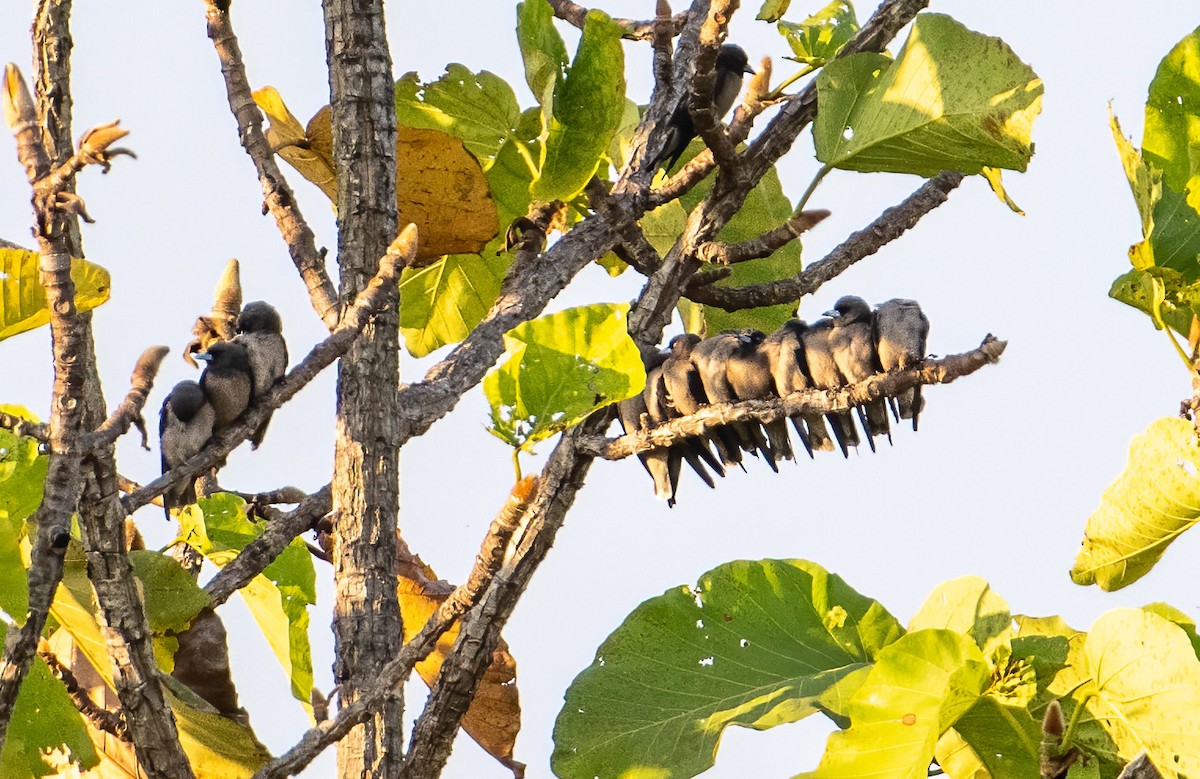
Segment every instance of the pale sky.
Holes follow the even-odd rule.
[[[976,31],[1002,37],[1045,81],[1044,111],[1033,128],[1036,153],[1027,174],[1006,173],[1007,190],[1028,215],[1015,216],[975,177],[911,232],[802,302],[805,313],[825,311],[842,294],[919,299],[933,325],[928,348],[938,356],[973,349],[988,332],[1010,342],[1002,362],[946,387],[928,388],[920,433],[898,429],[893,448],[784,465],[778,476],[758,462],[709,489],[686,475],[674,510],[655,500],[650,482],[636,461],[597,462],[563,529],[504,633],[518,664],[524,723],[515,753],[534,777],[549,776],[550,733],[565,690],[604,639],[637,604],[729,560],[797,557],[817,561],[906,622],[937,583],[970,573],[985,577],[1017,614],[1060,615],[1081,630],[1108,609],[1163,600],[1195,616],[1199,612],[1194,573],[1200,538],[1186,533],[1144,580],[1116,594],[1075,586],[1068,576],[1088,516],[1125,463],[1129,439],[1158,417],[1173,415],[1190,391],[1189,377],[1164,336],[1142,315],[1106,297],[1111,280],[1127,269],[1126,248],[1140,238],[1139,223],[1107,124],[1109,100],[1127,133],[1140,140],[1145,92],[1159,61],[1200,19],[1184,0],[1113,4],[1020,1],[1004,3],[932,3]],[[120,116],[139,160],[118,159],[108,177],[86,170],[78,187],[97,223],[83,227],[86,254],[113,274],[113,300],[96,312],[96,337],[108,401],[120,399],[138,353],[154,343],[172,346],[147,410],[153,417],[171,385],[196,373],[178,358],[227,258],[240,258],[246,300],[266,298],[281,309],[293,361],[302,357],[323,333],[271,219],[260,215],[261,194],[249,160],[240,149],[200,4],[141,2],[76,4],[74,31],[75,133]],[[508,449],[485,431],[486,403],[477,389],[449,416],[403,450],[401,528],[408,543],[445,579],[461,582],[512,479]],[[389,4],[389,33],[396,76],[413,69],[430,81],[451,61],[498,73],[514,87],[524,108],[534,103],[524,84],[511,5],[474,2]],[[302,122],[328,100],[321,12],[318,3],[236,0],[232,14],[253,86],[275,85]],[[334,374],[329,371],[276,416],[261,450],[238,449],[221,475],[223,484],[250,492],[291,484],[314,491],[330,479]],[[294,744],[307,724],[275,659],[237,598],[221,609],[232,637],[235,681],[260,738],[277,754]],[[786,777],[815,767],[831,724],[820,715],[763,733],[728,730],[710,777]],[[833,214],[807,237],[805,259],[811,262],[921,184],[914,176],[833,172],[809,202]],[[47,328],[0,342],[0,402],[21,403],[47,416],[51,374]],[[0,143],[0,237],[30,246],[28,186],[9,141]],[[774,56],[777,79],[792,73],[783,39],[747,4],[735,19],[732,36],[752,57]],[[552,306],[632,299],[640,285],[632,270],[617,281],[589,268]],[[330,567],[317,561],[322,600],[311,615],[316,685],[331,688]],[[6,0],[0,57],[30,72],[29,3]],[[336,228],[327,199],[284,165],[320,245],[336,248]],[[506,777],[507,773],[466,737],[459,737],[446,777]],[[806,134],[779,167],[785,190],[794,201],[818,167]],[[158,474],[158,453],[141,451],[128,436],[118,449],[121,472],[143,483]],[[626,44],[629,96],[644,103],[650,87],[648,45]],[[168,542],[171,532],[153,506],[136,516],[151,546]],[[606,5],[615,14],[644,18],[654,12],[650,0]],[[402,359],[405,379],[420,378],[445,349],[424,360]],[[825,3],[794,0],[787,18],[798,21]],[[304,776],[332,776],[332,748]],[[425,687],[415,681],[407,696],[414,716]],[[860,22],[875,5],[861,3]]]

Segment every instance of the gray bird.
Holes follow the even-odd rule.
[[[669,455],[666,449],[656,449],[637,455],[643,466],[652,477],[657,497],[667,500],[669,505],[673,502],[678,476],[677,470],[673,479],[669,469]],[[630,434],[643,428],[643,416],[649,417],[645,390],[617,404],[618,417],[625,433]],[[644,361],[647,372],[647,390],[651,380],[650,373],[661,366],[667,355],[659,352]],[[661,381],[661,370],[658,370],[654,380]]]
[[[680,468],[683,461],[687,461],[692,470],[711,488],[715,488],[715,482],[708,468],[721,477],[725,475],[723,466],[702,441],[695,439],[688,439],[666,450],[666,466],[668,493],[664,496],[661,490],[660,477],[652,473],[659,497],[667,497],[668,505],[673,507],[676,502]],[[647,384],[642,396],[648,420],[652,426],[657,426],[681,415],[669,402],[663,374],[663,363],[668,355],[663,355],[664,359],[647,372]]]
[[[837,389],[844,385],[844,381],[835,361],[831,339],[833,331],[833,321],[828,318],[822,318],[810,324],[802,341],[805,359],[809,369],[809,375],[815,387],[826,390]],[[848,458],[848,446],[859,446],[860,441],[852,415],[847,411],[837,411],[825,416],[844,456]]]
[[[716,57],[713,102],[718,119],[722,118],[732,107],[741,89],[744,75],[756,72],[748,64],[748,56],[741,47],[733,44],[724,44],[720,48]],[[682,155],[693,138],[697,136],[688,103],[688,97],[686,93],[668,121],[665,146],[651,166],[670,170]]]
[[[196,381],[187,380],[178,383],[167,396],[160,411],[160,443],[161,465],[163,474],[197,454],[212,436],[215,418],[215,412],[200,385]],[[162,497],[165,512],[169,521],[171,510],[197,502],[193,477],[184,482],[164,492]]]
[[[696,334],[683,334],[672,339],[669,344],[670,354],[663,364],[663,380],[669,405],[682,416],[691,416],[709,402],[700,374],[693,360],[693,349],[702,341]],[[713,430],[710,437],[724,466],[741,465],[743,457],[737,436],[722,426]]]
[[[246,349],[242,344],[231,342],[217,342],[195,357],[208,363],[201,376],[199,384],[215,412],[214,431],[219,431],[227,427],[242,414],[249,405],[253,389],[253,381],[249,357]]]
[[[255,402],[268,392],[271,388],[285,373],[288,362],[288,352],[282,333],[281,317],[276,309],[264,301],[255,301],[245,305],[240,314],[238,322],[238,334],[233,341],[244,346],[248,356],[253,381],[252,398]],[[250,437],[251,449],[256,449],[262,441],[271,418],[269,413]]]
[[[835,362],[846,384],[861,382],[880,370],[875,353],[871,309],[865,300],[856,296],[843,296],[827,314],[832,318],[833,326],[830,339]],[[891,442],[887,405],[882,397],[865,404],[865,414],[862,408],[858,409],[871,449],[875,452],[874,437],[886,435]]]
[[[804,352],[803,338],[809,326],[802,320],[794,319],[787,322],[776,331],[766,337],[761,348],[766,353],[777,394],[782,398],[813,386]],[[832,451],[834,446],[822,415],[813,413],[792,416],[792,422],[811,458],[815,450]]]
[[[904,299],[892,299],[878,305],[874,313],[873,326],[874,343],[881,368],[886,371],[908,369],[920,365],[925,357],[929,322],[916,301]],[[897,419],[911,419],[914,432],[918,429],[919,415],[924,405],[921,386],[917,386],[903,391],[896,396],[893,411]]]
[[[698,370],[710,402],[732,402],[770,397],[775,393],[767,355],[758,349],[766,336],[759,330],[724,331],[702,341],[693,348],[692,359]],[[777,461],[781,458],[792,459],[791,445],[786,429],[786,422],[778,420],[768,428],[768,437],[764,437],[762,428],[756,423],[742,422],[730,425],[746,451],[761,452],[773,470],[777,470]]]

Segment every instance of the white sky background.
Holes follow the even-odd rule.
[[[1033,129],[1037,152],[1027,174],[1006,173],[1007,189],[1028,215],[1010,213],[976,176],[914,229],[801,304],[810,318],[851,292],[876,303],[895,296],[919,299],[932,322],[929,350],[940,355],[969,350],[990,332],[1010,342],[1002,362],[950,386],[929,388],[920,433],[898,428],[893,449],[784,465],[779,476],[757,461],[711,490],[686,476],[676,509],[655,501],[649,480],[635,460],[596,463],[552,552],[504,632],[519,665],[524,723],[516,751],[534,777],[549,776],[550,733],[565,689],[605,638],[639,602],[734,558],[801,557],[817,561],[906,622],[936,583],[970,573],[985,576],[1018,614],[1060,614],[1080,629],[1111,608],[1163,600],[1196,614],[1194,574],[1200,536],[1186,534],[1144,580],[1114,595],[1073,585],[1068,576],[1087,517],[1125,462],[1129,439],[1157,417],[1174,414],[1191,389],[1179,359],[1145,316],[1107,298],[1110,282],[1127,269],[1126,248],[1140,238],[1139,223],[1106,121],[1110,99],[1125,131],[1139,141],[1146,90],[1161,57],[1200,21],[1194,5],[1183,0],[1114,5],[1062,1],[932,4],[975,30],[1002,37],[1045,81],[1044,111]],[[137,354],[154,343],[172,346],[148,406],[151,427],[167,388],[196,374],[178,357],[228,257],[240,258],[246,300],[266,298],[281,309],[294,362],[324,334],[271,219],[260,214],[262,192],[240,147],[200,3],[143,2],[77,3],[74,25],[75,137],[91,125],[120,116],[139,160],[118,159],[108,177],[89,168],[78,183],[96,224],[83,227],[87,256],[113,273],[113,299],[95,313],[96,339],[108,402],[121,398]],[[407,541],[443,578],[461,582],[512,479],[508,449],[484,430],[487,403],[476,389],[449,416],[403,450],[401,526]],[[510,3],[390,3],[389,34],[396,76],[413,69],[429,81],[451,61],[504,76],[529,107]],[[329,100],[320,4],[269,0],[234,0],[233,18],[253,86],[275,85],[302,122]],[[221,478],[230,487],[253,492],[291,484],[313,491],[328,481],[332,456],[333,370],[278,412],[260,451],[236,451]],[[222,609],[234,648],[235,679],[259,737],[277,754],[293,744],[307,724],[259,631],[236,598]],[[765,733],[730,728],[710,777],[787,777],[816,765],[829,725],[818,716]],[[921,184],[915,176],[833,172],[809,203],[834,212],[805,241],[806,263],[814,260]],[[48,328],[0,342],[0,402],[23,403],[45,418],[51,383]],[[28,187],[9,140],[0,141],[0,237],[30,246]],[[772,26],[752,20],[759,4],[748,2],[734,21],[732,38],[758,58],[775,57],[776,81],[792,72],[785,43]],[[553,306],[632,299],[639,286],[633,271],[614,281],[592,267]],[[29,71],[28,3],[3,0],[0,57]],[[329,567],[317,561],[322,600],[311,617],[316,685],[330,690]],[[336,227],[325,196],[282,165],[321,244],[336,252]],[[508,773],[462,736],[447,768],[447,777],[503,777]],[[779,167],[785,190],[795,200],[817,168],[807,133]],[[120,471],[143,483],[158,474],[158,453],[139,450],[130,435],[119,446]],[[650,90],[649,45],[626,44],[629,96],[643,103]],[[160,510],[152,506],[137,515],[151,546],[170,540]],[[649,0],[605,5],[614,14],[644,18],[654,12]],[[402,359],[405,379],[418,380],[445,349],[430,360]],[[788,18],[799,21],[824,0],[794,0]],[[332,748],[304,775],[333,776]],[[418,681],[409,687],[410,710],[425,694]],[[874,4],[857,8],[864,21]]]

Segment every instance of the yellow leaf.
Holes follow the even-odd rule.
[[[19,249],[0,249],[0,340],[42,326],[50,321],[49,310],[44,288],[40,281],[38,268],[40,255],[36,252]],[[110,295],[111,281],[108,271],[100,266],[82,259],[72,258],[71,277],[76,287],[75,304],[80,312],[91,310],[107,301]]]
[[[520,708],[516,677],[516,663],[502,638],[481,681],[461,725],[469,736],[506,767],[513,768],[513,746],[520,727]],[[397,592],[403,620],[405,642],[411,640],[441,603],[454,591],[454,587],[441,579],[418,557],[402,551],[397,569],[399,580]],[[446,657],[453,649],[459,626],[457,622],[442,635],[432,653],[415,668],[427,685],[432,686]]]

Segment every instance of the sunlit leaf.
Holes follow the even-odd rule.
[[[1107,592],[1124,587],[1145,575],[1159,560],[1169,544],[1195,523],[1200,515],[1200,453],[1192,423],[1176,416],[1156,420],[1145,432],[1134,437],[1125,471],[1105,490],[1100,506],[1088,519],[1081,548],[1070,575],[1077,584],[1097,584]]]
[[[946,15],[924,14],[918,16],[908,39],[894,63],[885,55],[865,52],[830,61],[816,79],[821,109],[813,126],[817,158],[828,165],[851,170],[900,172],[932,176],[945,169],[977,174],[985,167],[1025,170],[1033,151],[1030,135],[1034,118],[1040,111],[1043,88],[1040,79],[1001,40],[972,32]]]
[[[190,574],[172,557],[155,551],[147,550],[134,550],[129,553],[130,562],[141,583],[147,618],[153,631],[159,633],[184,629],[200,611],[211,604],[211,599]]]
[[[814,66],[821,66],[832,58],[859,28],[854,9],[849,0],[834,0],[819,11],[799,23],[779,22],[778,29],[787,41],[797,61]],[[769,21],[780,19],[781,13]]]
[[[395,83],[395,97],[398,123],[407,127],[440,130],[462,140],[469,151],[481,161],[492,159],[503,143],[517,126],[521,112],[512,88],[500,77],[487,71],[474,73],[460,63],[450,63],[439,80],[422,85],[414,73],[407,73]]]
[[[764,0],[764,1],[755,19],[771,22],[778,21],[786,12],[790,4],[791,0]]]
[[[1149,235],[1156,265],[1178,269],[1189,282],[1200,278],[1200,212],[1200,114],[1200,28],[1181,40],[1161,62],[1150,85],[1146,105],[1142,154],[1154,177],[1161,174],[1161,192],[1153,210],[1153,228]]]
[[[573,681],[554,729],[553,771],[562,778],[605,776],[689,777],[711,767],[723,730],[732,724],[761,730],[802,718],[818,710],[841,716],[871,662],[904,632],[896,620],[877,602],[858,593],[814,563],[797,559],[729,562],[703,575],[696,588],[678,587],[641,604],[599,648],[594,663]]]
[[[255,91],[253,95],[256,103],[263,111],[269,122],[266,138],[272,149],[307,180],[315,185],[329,198],[336,203],[336,176],[331,157],[326,151],[318,151],[311,148],[304,125],[292,114],[274,87],[268,86]],[[329,123],[326,119],[326,132]]]
[[[1041,736],[1041,724],[1024,705],[1013,705],[992,694],[985,694],[966,712],[959,717],[952,730],[946,732],[938,742],[935,754],[939,765],[951,779],[974,777],[981,779],[1012,777],[1038,777],[1040,765],[1039,743]]]
[[[310,553],[301,538],[295,538],[265,570],[239,591],[291,682],[291,694],[300,701],[311,717],[312,663],[308,634],[309,617],[308,606],[316,602],[315,574]],[[180,512],[181,531],[186,542],[219,567],[233,559],[240,550],[261,535],[263,528],[247,519],[244,500],[228,493],[218,493]]]
[[[925,777],[939,737],[973,706],[987,687],[988,671],[982,655],[972,639],[949,630],[927,629],[907,634],[880,651],[873,667],[849,702],[850,729],[830,734],[825,753],[815,771],[798,775],[797,779],[867,777],[907,779]]]
[[[922,606],[910,621],[907,630],[911,632],[928,628],[943,628],[971,637],[986,657],[990,655],[997,641],[1008,629],[1011,622],[1011,615],[1006,601],[994,592],[985,580],[977,576],[964,576],[941,584],[928,596]]]
[[[1154,316],[1155,278],[1163,283],[1166,297],[1160,307],[1162,319],[1170,328],[1186,338],[1190,331],[1191,323],[1200,302],[1200,281],[1185,286],[1181,274],[1168,268],[1153,267],[1147,270],[1130,270],[1115,279],[1108,293],[1110,297],[1143,312],[1158,326]],[[1143,241],[1138,247],[1149,247],[1149,241]]]
[[[61,775],[42,758],[42,751],[60,751],[62,760],[84,769],[96,766],[98,758],[82,718],[71,700],[63,683],[52,675],[48,666],[39,658],[34,658],[22,684],[9,720],[6,736],[0,756],[0,774],[7,779]],[[0,620],[0,644],[4,639],[9,625]]]
[[[40,257],[38,253],[24,250],[0,248],[0,340],[48,324],[50,320],[49,310],[44,288],[40,282],[38,266]],[[107,270],[86,260],[71,258],[71,277],[76,287],[75,304],[80,312],[93,309],[107,301],[110,295],[111,280]]]
[[[644,364],[625,326],[629,305],[596,304],[564,310],[517,326],[504,335],[508,360],[487,374],[482,386],[492,408],[492,432],[512,446],[524,448],[574,424],[598,408],[623,399],[644,388],[645,379]]]
[[[503,764],[512,768],[514,744],[521,725],[519,695],[516,680],[516,662],[502,638],[487,670],[479,683],[462,722],[463,729],[490,754]],[[399,579],[397,592],[403,621],[406,643],[419,632],[430,616],[454,589],[452,585],[437,578],[435,573],[418,558],[405,558],[399,564],[397,570]],[[438,641],[433,652],[416,666],[418,674],[426,684],[432,686],[446,658],[452,650],[460,632],[457,621]]]
[[[489,258],[486,251],[483,255],[450,255],[424,268],[405,270],[401,276],[401,329],[408,350],[414,357],[422,357],[443,345],[462,341],[484,317],[497,298],[511,256],[494,254]]]
[[[272,758],[269,752],[257,739],[249,727],[221,715],[190,706],[168,691],[167,698],[175,718],[181,744],[190,761],[196,779],[247,779]]]
[[[9,430],[0,430],[0,607],[19,625],[24,625],[28,607],[28,576],[21,548],[25,522],[40,505],[48,466],[48,456],[39,452],[39,443],[32,438],[15,436]],[[25,408],[0,404],[0,410],[36,422],[36,418]]]
[[[538,102],[545,110],[548,115],[553,105],[553,96],[556,86],[563,80],[569,59],[565,44],[553,24],[554,11],[546,0],[527,0],[517,4],[517,36],[524,63],[526,81]]]
[[[579,45],[566,77],[554,91],[553,111],[538,177],[532,184],[531,193],[536,201],[569,200],[581,192],[597,169],[625,115],[624,55],[621,41],[622,29],[601,11],[591,10],[587,15]]]

